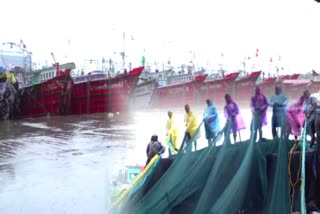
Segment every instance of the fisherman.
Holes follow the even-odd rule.
[[[187,103],[184,107],[186,114],[185,120],[186,124],[186,128],[185,132],[184,143],[189,143],[188,141],[195,135],[198,128],[198,122],[197,118],[194,114],[190,109],[189,103],[188,105]],[[195,151],[197,147],[197,143],[195,139],[194,138],[194,143]],[[189,146],[189,150],[191,153],[192,147],[192,145]]]
[[[171,111],[168,111],[168,118],[166,126],[166,131],[167,129],[166,135],[170,141],[170,142],[172,145],[174,152],[177,152],[178,150],[178,129],[176,124],[175,121],[173,114]],[[171,156],[173,151],[169,148],[169,156]]]
[[[294,135],[295,140],[297,140],[301,133],[301,129],[303,125],[304,118],[303,107],[304,98],[302,95],[295,103],[289,106],[286,112],[286,115],[288,127],[287,126],[288,134],[287,132],[288,136],[290,134]]]
[[[18,82],[16,80],[15,75],[12,69],[9,69],[11,70],[7,72],[6,75],[7,78],[14,87],[18,93],[19,86]]]
[[[156,154],[161,154],[165,151],[165,147],[158,141],[158,137],[157,135],[153,135],[151,138],[151,140],[148,145],[146,151],[147,156],[146,167],[151,160]]]
[[[272,135],[274,139],[279,138],[278,134],[277,133],[277,127],[281,128],[282,124],[283,126],[282,121],[285,121],[285,109],[288,103],[288,99],[287,96],[282,93],[282,88],[281,90],[280,86],[276,86],[275,89],[275,95],[272,96],[269,103],[269,106],[273,108],[272,121],[272,125],[271,123],[272,129]]]
[[[215,138],[220,130],[220,122],[218,114],[218,112],[215,106],[213,105],[211,100],[207,99],[206,102],[207,106],[204,111],[203,115],[203,119],[205,126],[205,132],[206,138],[208,141],[208,146],[212,145],[211,144],[211,140]]]
[[[226,104],[224,108],[224,114],[227,121],[227,122],[231,122],[231,130],[233,134],[234,142],[236,142],[237,135],[237,131],[242,130],[240,129],[245,129],[245,125],[244,124],[243,119],[240,114],[238,106],[233,100],[229,94],[225,94],[225,98]]]
[[[311,148],[314,144],[316,139],[315,136],[316,131],[315,127],[316,115],[317,104],[317,100],[315,97],[311,97],[310,94],[311,93],[307,90],[305,90],[303,94],[304,99],[303,108],[303,112],[305,116],[306,130],[308,135],[309,134],[311,137],[311,142],[310,146]]]
[[[251,109],[253,115],[251,123],[251,137],[253,137],[254,142],[256,141],[257,137],[257,132],[259,132],[259,141],[262,140],[262,126],[267,124],[267,122],[266,115],[268,106],[268,102],[266,98],[261,92],[259,86],[256,86],[255,90],[255,94],[256,95],[252,96],[250,105]]]

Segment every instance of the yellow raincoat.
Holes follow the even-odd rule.
[[[11,84],[15,84],[16,82],[15,76],[14,73],[9,72],[9,73],[6,74],[7,79],[9,79]]]
[[[188,114],[186,116],[185,121],[186,119],[186,123],[187,129],[186,127],[186,132],[190,134],[191,137],[193,137],[193,136],[197,130],[198,126],[198,122],[197,117],[193,114],[194,113],[190,110]]]
[[[175,122],[173,112],[171,118],[170,117],[167,121],[166,127],[167,131],[167,135],[171,140],[171,142],[173,146],[176,151],[178,150],[178,130],[177,126]]]

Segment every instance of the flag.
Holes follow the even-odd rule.
[[[312,76],[318,76],[318,73],[314,70],[312,70]]]

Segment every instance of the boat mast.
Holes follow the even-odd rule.
[[[123,45],[122,60],[122,66],[124,72],[125,69],[125,32],[123,32]]]

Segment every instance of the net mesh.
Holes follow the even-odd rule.
[[[183,145],[178,154],[170,158],[162,159],[155,165],[150,176],[146,177],[140,185],[119,206],[113,209],[113,213],[147,214],[152,213],[181,213],[185,214],[192,213],[271,213],[291,213],[295,211],[301,211],[305,210],[305,204],[300,185],[291,186],[292,179],[300,178],[300,170],[292,171],[291,159],[293,152],[299,149],[304,144],[300,143],[300,147],[297,143],[288,139],[287,131],[281,131],[280,138],[273,140],[268,140],[263,138],[257,143],[253,140],[255,133],[253,128],[250,140],[231,144],[230,139],[230,132],[231,122],[229,121],[225,126],[211,141],[206,148],[191,152],[190,148],[195,141],[202,125],[200,125],[195,135]],[[281,130],[286,130],[286,123],[283,119]],[[305,142],[306,135],[304,135],[301,142]],[[217,142],[223,141],[221,145],[217,146]],[[255,126],[255,119],[252,126]]]

